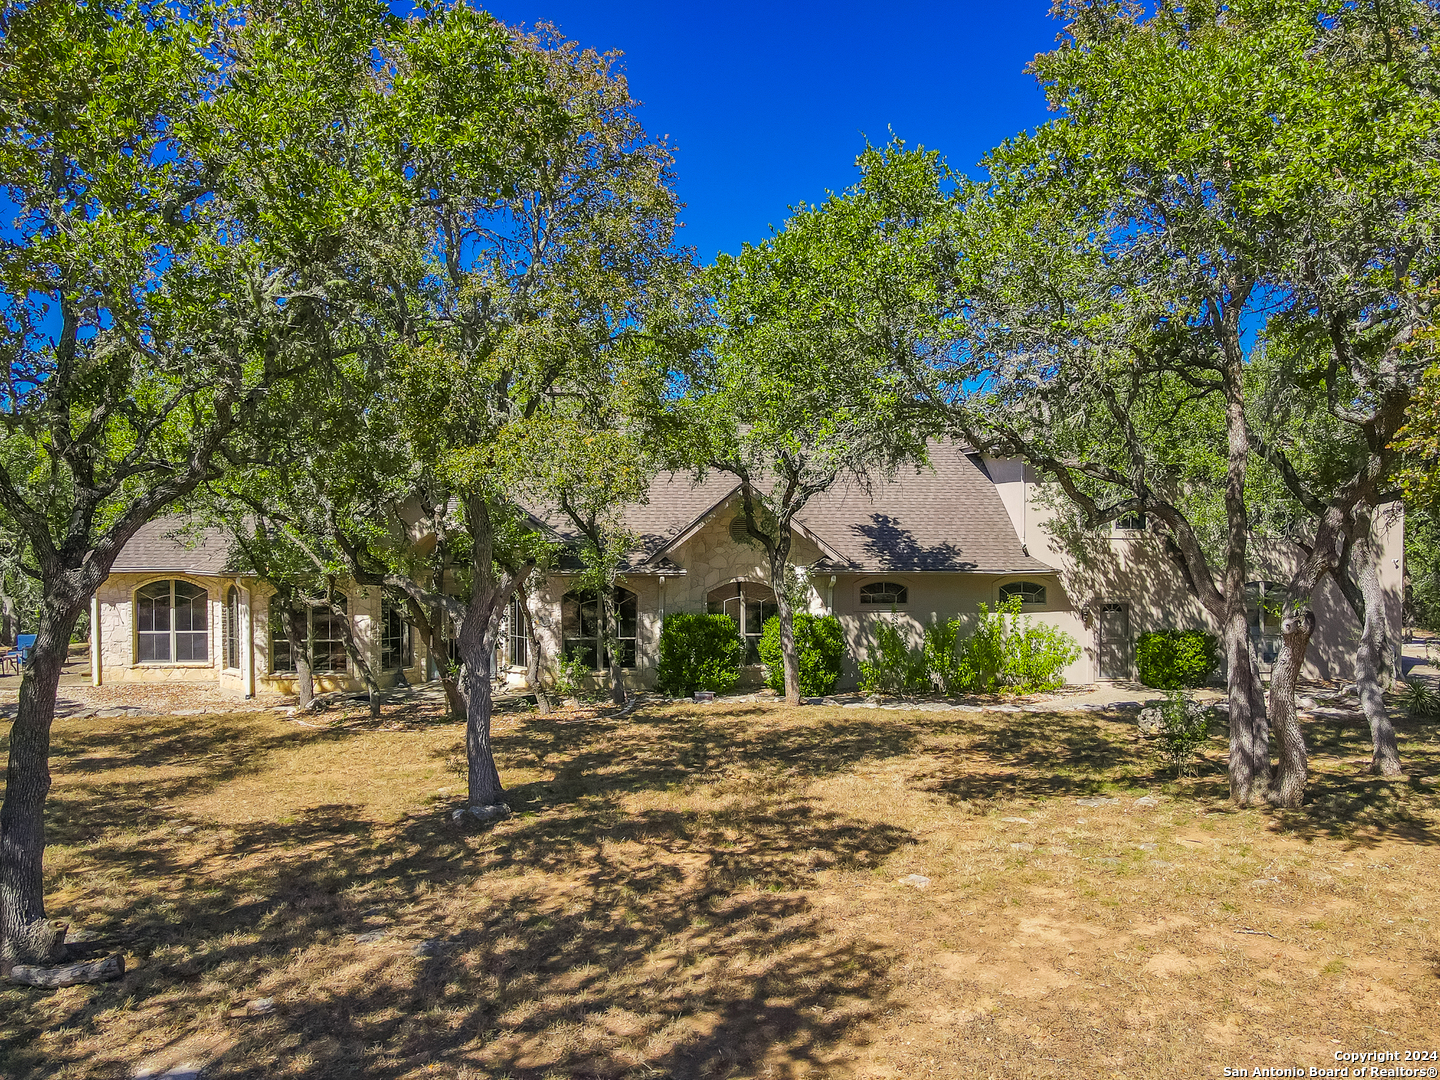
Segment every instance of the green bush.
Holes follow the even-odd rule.
[[[995,692],[1002,689],[1025,693],[1054,689],[1063,684],[1063,670],[1080,655],[1079,645],[1072,636],[1046,624],[1034,624],[1029,617],[1021,615],[1021,600],[1018,596],[1002,602],[992,614],[987,604],[981,602],[979,623],[971,636],[960,643],[958,666],[962,672],[968,671],[968,690],[975,692]]]
[[[1203,631],[1170,629],[1143,633],[1138,638],[1136,659],[1140,680],[1147,686],[1167,690],[1201,687],[1207,683],[1220,664],[1216,637]]]
[[[931,683],[946,697],[967,692],[976,680],[968,655],[962,658],[959,651],[962,620],[953,619],[926,627],[923,649],[925,669]]]
[[[895,623],[881,619],[877,623],[875,629],[875,644],[860,663],[861,682],[860,687],[863,692],[896,695],[908,692],[925,692],[931,689],[932,683],[923,650],[912,650]]]
[[[832,691],[841,673],[844,650],[844,635],[839,619],[833,616],[820,617],[797,612],[792,617],[799,672],[799,690],[803,696],[824,696]],[[780,640],[780,621],[777,615],[766,621],[758,648],[761,660],[767,665],[767,685],[778,692],[784,692],[783,661]]]
[[[733,620],[725,614],[681,614],[669,615],[664,622],[660,638],[660,655],[657,673],[657,685],[662,691],[679,696],[688,695],[699,689],[721,692],[731,689],[738,681],[744,660],[744,647]]]
[[[1020,598],[1014,596],[991,611],[986,603],[979,604],[979,619],[972,634],[962,639],[963,620],[956,619],[927,627],[922,648],[913,651],[895,624],[881,620],[875,628],[876,643],[860,666],[862,691],[892,694],[939,691],[947,696],[965,693],[991,693],[1002,690],[1026,693],[1053,689],[1063,684],[1063,670],[1079,656],[1080,648],[1071,635],[1022,615]]]
[[[1196,752],[1209,738],[1209,720],[1202,708],[1190,702],[1180,690],[1174,689],[1167,693],[1166,701],[1161,707],[1161,722],[1159,733],[1161,753],[1175,770],[1177,779],[1187,775],[1195,775]]]

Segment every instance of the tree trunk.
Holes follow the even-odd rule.
[[[349,662],[359,673],[368,693],[369,715],[373,718],[379,718],[381,714],[380,688],[370,664],[356,644],[347,612],[331,607],[331,613],[341,618],[342,640]]]
[[[313,671],[310,661],[309,623],[308,612],[291,601],[285,606],[284,627],[296,672],[297,704],[300,709],[308,709],[313,701],[314,691]]]
[[[1268,797],[1273,804],[1289,808],[1300,807],[1308,779],[1308,761],[1307,750],[1295,708],[1295,688],[1315,626],[1315,617],[1309,610],[1284,617],[1282,624],[1282,647],[1271,674],[1269,719],[1278,743],[1278,767]]]
[[[598,593],[598,612],[600,639],[599,644],[606,656],[596,658],[607,664],[611,704],[624,705],[626,698],[621,659],[619,655],[618,616],[613,601],[613,589],[601,589]]]
[[[45,846],[44,808],[51,783],[48,760],[58,681],[68,652],[68,643],[83,605],[64,606],[50,600],[43,609],[31,658],[23,672],[15,721],[10,731],[7,779],[4,802],[0,807],[0,959],[7,964],[53,966],[64,958],[64,926],[50,923],[45,916],[43,885],[43,858]]]
[[[504,791],[500,781],[491,743],[492,697],[491,670],[501,610],[509,596],[511,584],[496,585],[486,588],[477,584],[459,633],[459,643],[464,664],[463,678],[466,703],[466,746],[468,769],[468,800],[471,808],[496,806],[503,802]]]
[[[771,557],[771,588],[775,595],[779,620],[780,640],[784,681],[784,700],[787,705],[798,706],[800,701],[798,654],[795,642],[792,606],[786,589],[785,574],[789,555],[788,528],[782,528],[784,535],[778,540]]]
[[[1359,558],[1358,576],[1364,611],[1362,630],[1355,654],[1355,679],[1361,707],[1366,717],[1372,736],[1372,772],[1383,776],[1400,776],[1402,771],[1395,731],[1384,701],[1381,674],[1385,650],[1386,618],[1383,591],[1380,584],[1373,544],[1367,538],[1356,545]]]
[[[548,692],[542,681],[545,670],[541,644],[535,625],[535,619],[530,607],[531,598],[527,590],[522,587],[517,587],[527,635],[527,682],[536,695],[537,711],[538,715],[547,715],[552,712],[553,706]]]
[[[1224,640],[1229,676],[1227,680],[1230,738],[1229,760],[1230,798],[1241,805],[1252,805],[1261,801],[1268,786],[1269,774],[1268,739],[1263,716],[1256,715],[1252,693],[1253,655],[1249,647],[1248,627],[1243,604],[1237,614],[1232,608],[1224,628]]]
[[[1222,312],[1212,304],[1212,319],[1224,357],[1223,387],[1225,400],[1227,447],[1227,472],[1224,498],[1227,528],[1226,549],[1224,641],[1227,655],[1230,732],[1230,798],[1244,806],[1261,801],[1269,785],[1268,737],[1258,691],[1258,668],[1250,645],[1246,609],[1245,585],[1249,526],[1245,496],[1246,473],[1250,450],[1244,395],[1245,362],[1238,335],[1238,318],[1248,287]]]

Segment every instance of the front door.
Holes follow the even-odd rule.
[[[1130,636],[1128,604],[1107,602],[1101,605],[1100,622],[1100,677],[1107,679],[1129,679],[1133,674],[1133,643]]]

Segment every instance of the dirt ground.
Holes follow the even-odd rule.
[[[1090,713],[934,713],[743,704],[648,704],[626,717],[573,709],[546,719],[517,711],[497,723],[497,747],[515,815],[487,830],[454,824],[462,729],[421,705],[390,707],[380,722],[332,713],[303,725],[278,714],[70,718],[57,721],[48,861],[51,913],[96,936],[87,949],[124,951],[129,970],[121,982],[49,992],[0,988],[0,1075],[7,1079],[154,1076],[177,1064],[205,1065],[205,1077],[689,1078],[694,1077],[1220,1077],[1226,1067],[1335,1068],[1335,1052],[1440,1050],[1440,725],[1400,725],[1407,778],[1390,783],[1368,775],[1365,729],[1332,717],[1308,724],[1316,775],[1303,811],[1234,810],[1224,802],[1223,729],[1215,727],[1200,778],[1175,783],[1131,722]]]

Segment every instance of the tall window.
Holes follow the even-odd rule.
[[[410,624],[406,621],[404,608],[385,599],[382,604],[381,653],[381,668],[388,671],[413,665],[413,655]]]
[[[341,614],[333,614],[327,609],[306,608],[303,624],[306,640],[301,646],[309,649],[312,674],[330,674],[347,672],[348,666],[344,647],[343,622],[347,608],[344,596],[335,598]],[[284,616],[286,604],[278,594],[270,599],[270,646],[271,672],[275,674],[288,674],[296,671],[295,662],[286,631]]]
[[[526,614],[520,595],[515,594],[511,597],[508,619],[508,664],[513,667],[525,667],[528,663],[528,635],[526,629]]]
[[[1002,603],[1013,597],[1018,596],[1022,605],[1045,605],[1047,592],[1045,586],[1034,582],[1022,581],[1003,585],[999,589],[999,598]]]
[[[346,598],[339,595],[334,602],[339,611],[334,613],[328,608],[311,609],[312,629],[312,671],[317,674],[329,674],[344,673],[349,669],[344,641],[345,621],[348,616]]]
[[[1285,586],[1273,582],[1257,581],[1246,584],[1247,616],[1252,638],[1263,662],[1272,664],[1278,656],[1282,642],[1280,627],[1286,590]]]
[[[136,597],[137,631],[137,662],[204,662],[208,660],[207,591],[184,580],[156,581],[138,590]]]
[[[227,592],[225,610],[224,657],[224,666],[228,669],[238,669],[240,665],[240,639],[239,628],[240,614],[239,589],[232,585]]]
[[[735,582],[711,591],[707,596],[707,611],[712,614],[721,613],[729,615],[735,622],[745,647],[745,664],[760,664],[758,648],[765,621],[779,613],[773,591],[767,587],[753,582]]]
[[[602,659],[608,667],[609,655],[601,656],[599,644],[600,638],[599,602],[595,592],[586,590],[568,593],[562,598],[562,629],[564,653],[587,664],[592,671],[600,669]],[[618,586],[614,591],[612,602],[612,614],[616,621],[618,658],[621,667],[635,667],[637,654],[638,604],[636,594]]]
[[[895,582],[877,582],[864,585],[860,590],[860,604],[865,605],[901,606],[908,604],[908,588]]]

